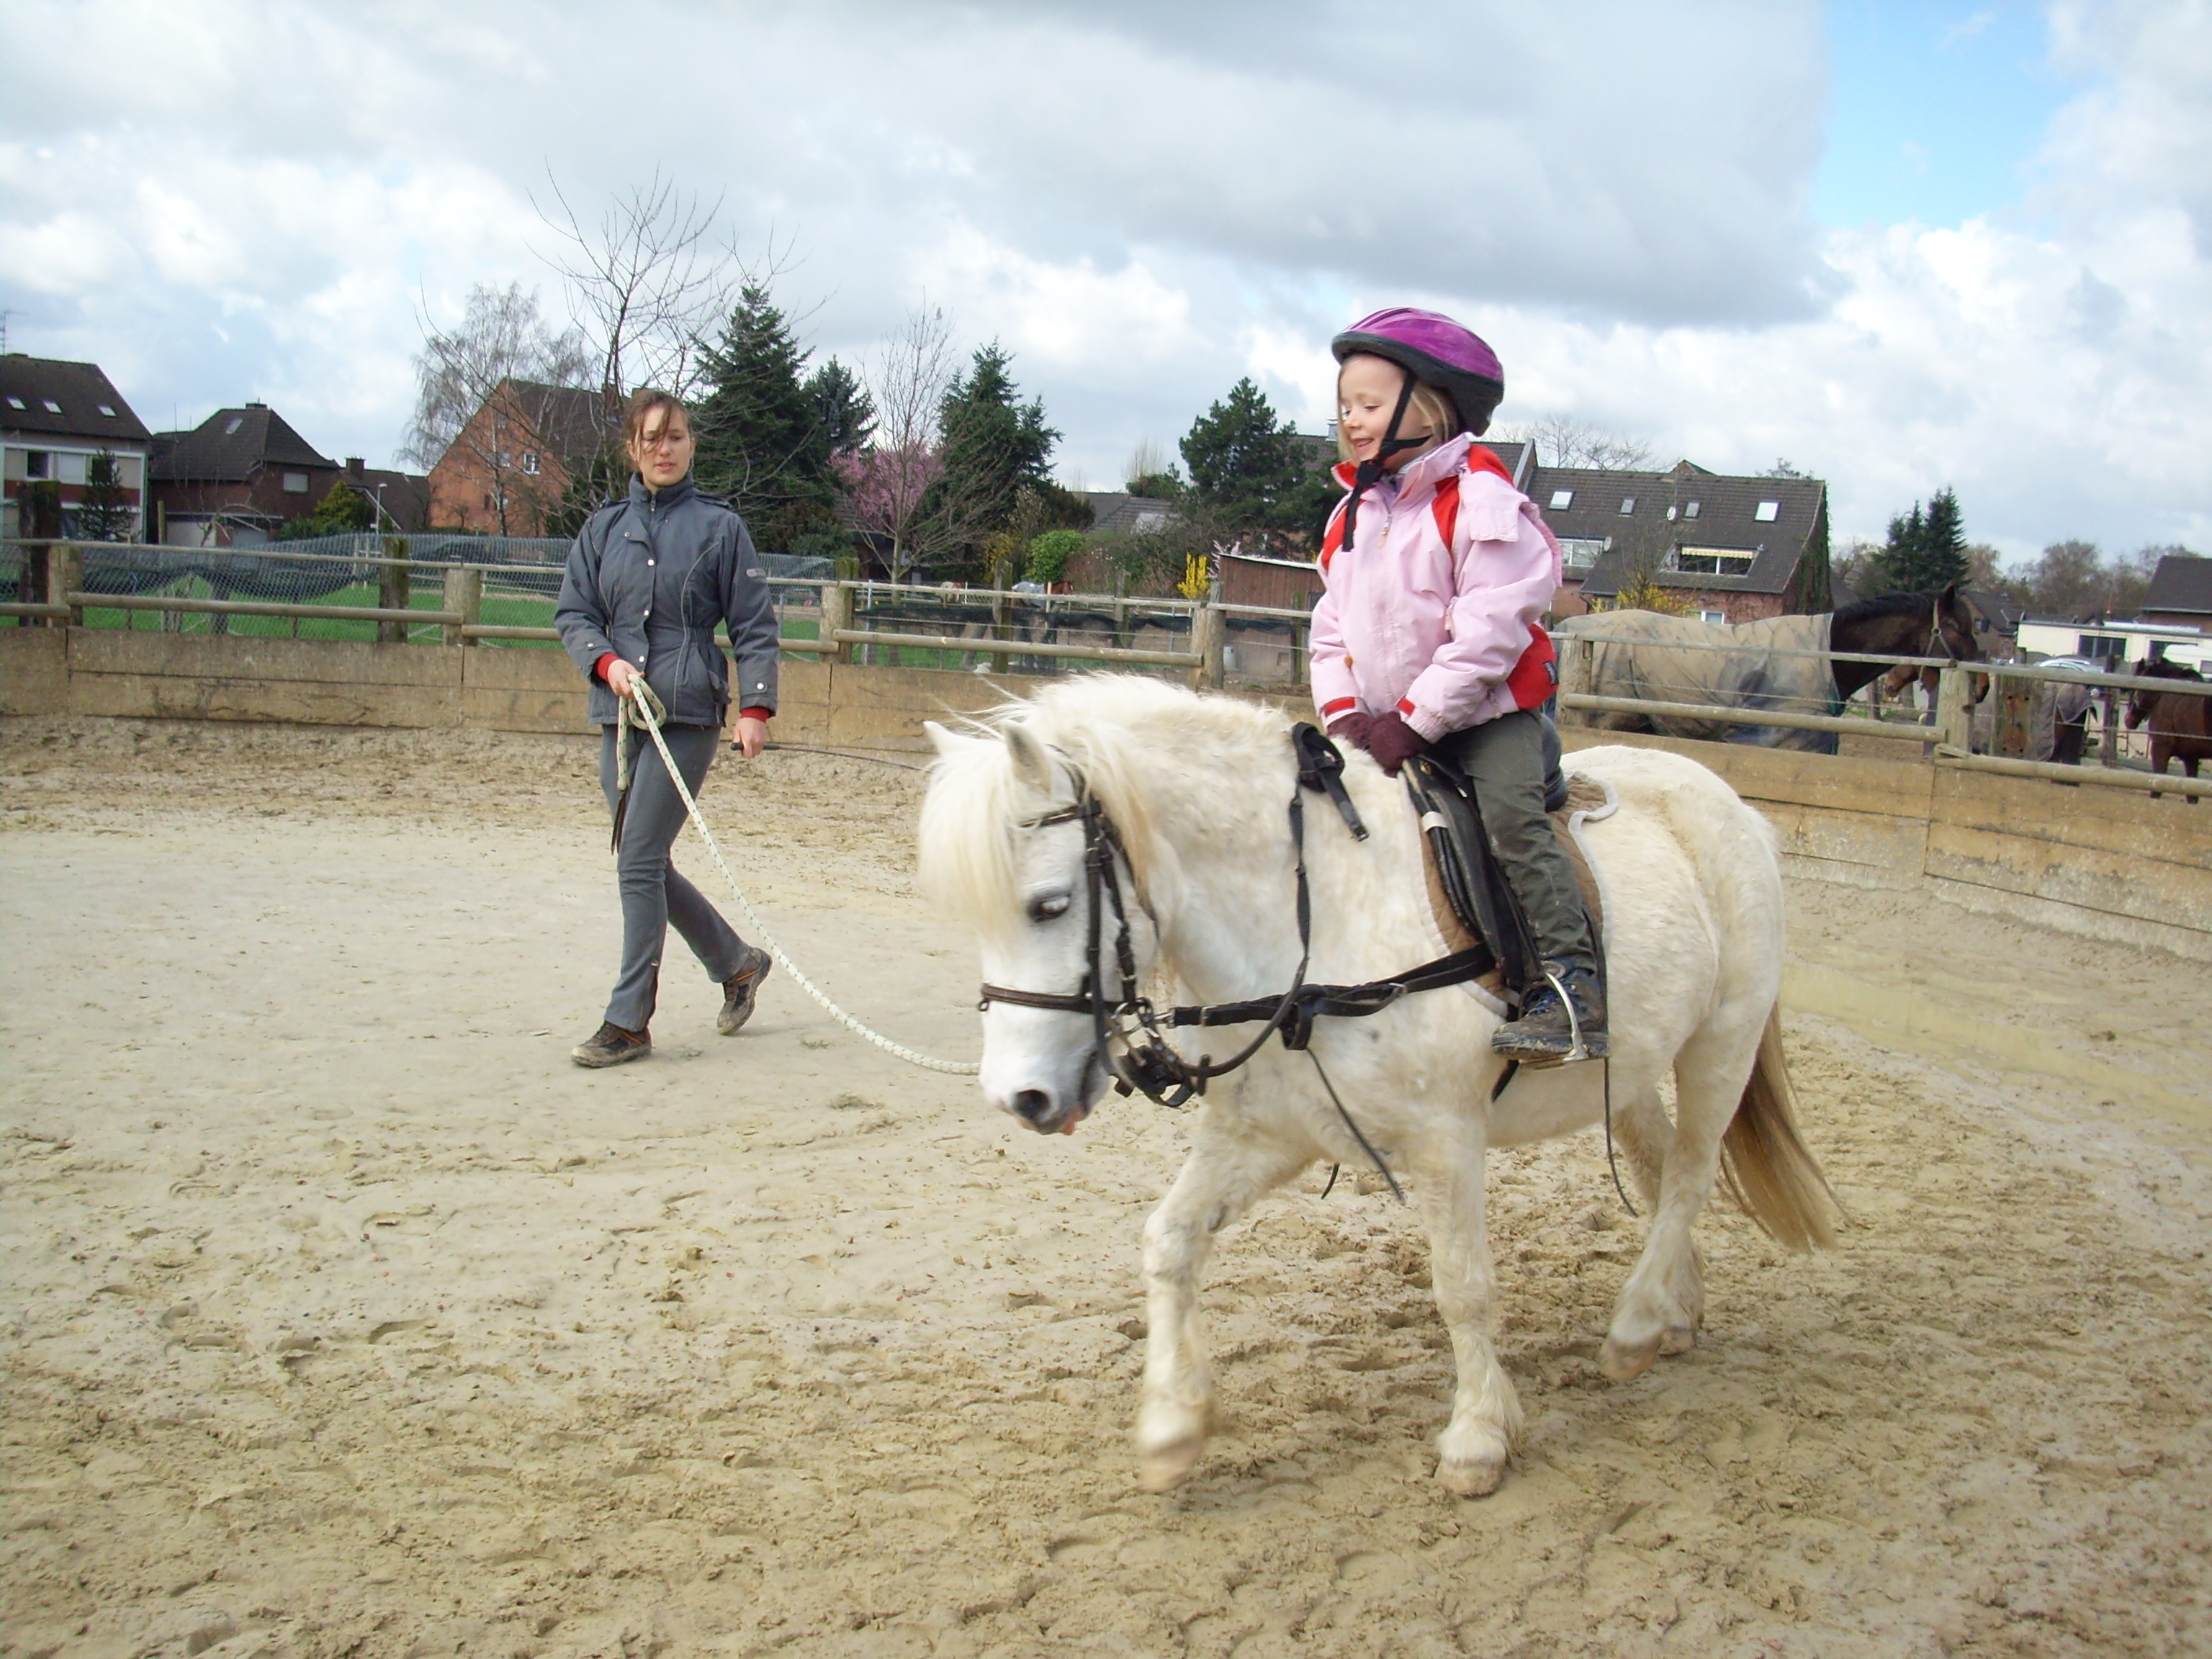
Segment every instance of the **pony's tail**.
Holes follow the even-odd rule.
[[[1841,1207],[1818,1164],[1800,1137],[1795,1121],[1795,1102],[1784,1048],[1778,1005],[1770,1011],[1753,1066],[1735,1114],[1724,1133],[1723,1179],[1732,1197],[1761,1229],[1789,1249],[1826,1248],[1834,1243],[1833,1218]]]

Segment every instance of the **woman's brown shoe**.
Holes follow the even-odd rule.
[[[591,1068],[605,1067],[649,1056],[652,1048],[647,1030],[630,1031],[608,1022],[591,1039],[572,1049],[572,1058],[577,1065]]]
[[[723,1035],[735,1034],[752,1015],[758,988],[772,965],[774,960],[768,951],[754,946],[747,946],[748,954],[740,970],[722,982],[726,1000],[717,1019],[717,1030]]]

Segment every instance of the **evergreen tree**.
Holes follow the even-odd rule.
[[[1231,523],[1255,529],[1270,526],[1277,504],[1299,483],[1304,467],[1291,424],[1279,420],[1271,403],[1248,376],[1196,419],[1179,446],[1197,499],[1223,514]]]
[[[857,453],[867,444],[875,431],[876,414],[873,402],[856,375],[833,356],[806,381],[806,393],[812,403],[824,458]]]
[[[104,449],[88,459],[87,478],[76,516],[76,535],[90,541],[118,541],[126,538],[136,514],[126,497],[116,456]]]
[[[1955,491],[1948,485],[1931,498],[1924,518],[1922,548],[1923,562],[1910,591],[1932,590],[1966,581],[1970,573],[1962,518]]]
[[[834,523],[835,489],[819,395],[826,389],[822,374],[803,381],[808,353],[799,345],[783,313],[763,285],[747,283],[718,342],[703,343],[701,360],[708,391],[693,414],[699,448],[694,471],[702,490],[726,497],[747,520],[757,544],[767,550],[781,550],[799,537]]]
[[[1073,521],[1087,527],[1088,508],[1051,480],[1048,470],[1051,453],[1061,434],[1046,424],[1041,398],[1022,403],[1007,368],[1012,355],[995,342],[976,349],[967,374],[955,378],[945,393],[939,413],[943,472],[933,488],[927,512],[941,528],[947,561],[972,565],[993,532],[1003,530],[1014,514],[1021,490],[1033,489],[1045,505],[1047,523]]]
[[[1891,519],[1887,540],[1875,562],[1875,573],[1881,592],[1928,592],[1965,580],[1970,574],[1961,516],[1954,491],[1947,486],[1932,498],[1924,509],[1917,501],[1908,514]]]

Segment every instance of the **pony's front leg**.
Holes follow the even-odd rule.
[[[1218,1104],[1207,1107],[1194,1149],[1166,1197],[1147,1220],[1145,1235],[1148,1342],[1143,1400],[1136,1430],[1146,1491],[1164,1492],[1182,1480],[1197,1462],[1212,1422],[1213,1396],[1198,1307],[1197,1285],[1218,1233],[1254,1202],[1313,1161],[1310,1150],[1246,1133],[1231,1133],[1214,1127]]]
[[[1437,1304],[1453,1343],[1456,1376],[1451,1419],[1439,1437],[1438,1479],[1447,1490],[1460,1497],[1484,1497],[1498,1487],[1522,1414],[1515,1389],[1498,1362],[1490,1332],[1495,1285],[1485,1214],[1483,1141],[1479,1131],[1461,1124],[1431,1150],[1419,1186],[1431,1242],[1432,1284]]]

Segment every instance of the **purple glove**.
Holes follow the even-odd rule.
[[[1429,750],[1431,744],[1407,726],[1401,715],[1394,709],[1371,719],[1364,745],[1389,776],[1395,776],[1404,762]]]
[[[1373,716],[1357,710],[1340,715],[1328,728],[1328,735],[1339,744],[1365,750],[1369,745],[1370,735],[1376,720]]]

